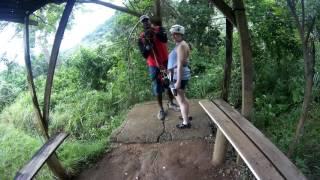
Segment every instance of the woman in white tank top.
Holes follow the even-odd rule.
[[[180,106],[183,122],[176,125],[176,127],[180,129],[191,128],[191,124],[189,121],[189,104],[188,100],[185,95],[185,89],[188,82],[191,76],[190,74],[190,70],[188,67],[188,62],[190,51],[190,47],[183,38],[185,32],[185,28],[180,25],[173,25],[170,30],[173,39],[176,44],[176,46],[169,55],[168,68],[169,72],[171,72],[169,76],[173,76],[173,80],[174,86],[172,89],[176,89],[177,93],[176,99]]]

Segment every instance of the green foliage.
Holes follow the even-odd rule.
[[[0,153],[0,179],[12,179],[15,175],[17,170],[23,166],[33,155],[41,146],[41,142],[40,139],[25,134],[11,125],[7,123],[2,122],[0,125],[0,144],[1,148]],[[39,177],[40,175],[44,178],[42,179],[51,178],[51,173],[47,170],[46,170],[39,173]]]
[[[117,57],[112,55],[108,55],[105,51],[103,46],[101,46],[96,49],[98,50],[93,50],[82,48],[81,47],[79,53],[76,54],[71,61],[72,61],[73,65],[79,70],[78,73],[78,77],[80,80],[80,85],[85,88],[89,88],[97,90],[101,90],[105,88],[107,81],[111,79],[108,78],[108,72],[111,68],[113,65],[117,63],[118,59]]]
[[[186,40],[189,42],[194,44],[196,48],[200,49],[206,53],[216,53],[218,49],[222,44],[222,40],[220,36],[219,26],[214,26],[215,22],[213,18],[216,14],[212,7],[208,3],[208,1],[204,0],[195,0],[185,1],[186,0],[179,2],[177,9],[180,15],[178,19],[173,24],[177,23],[185,26],[186,30]]]
[[[32,66],[33,77],[36,78],[39,76],[44,75],[46,75],[48,70],[48,64],[44,54],[41,54],[37,57],[31,57],[32,61],[31,60]]]
[[[1,72],[0,73],[0,112],[7,105],[11,104],[19,94],[21,92],[27,88],[26,79],[26,78],[24,74],[24,70],[22,67],[15,63],[10,61],[5,62],[7,68]]]
[[[64,57],[56,69],[51,99],[50,124],[50,135],[63,130],[72,134],[57,152],[70,172],[77,173],[94,161],[109,148],[109,137],[112,131],[121,124],[129,107],[136,103],[155,99],[151,94],[150,81],[146,64],[137,47],[137,38],[141,29],[141,25],[134,31],[130,40],[128,36],[139,19],[122,13],[117,14],[84,40],[89,47],[84,46]],[[304,83],[302,53],[297,31],[285,4],[271,0],[250,0],[246,2],[254,61],[254,110],[253,123],[269,137],[282,151],[286,152],[295,131],[296,125],[300,112],[300,108],[303,97],[303,89]],[[186,38],[193,46],[190,61],[192,76],[187,91],[188,98],[215,98],[220,96],[221,86],[225,56],[223,40],[225,32],[222,25],[216,26],[220,22],[208,1],[199,0],[165,2],[173,7],[165,6],[164,13],[164,24],[168,27],[176,23],[182,24],[187,28]],[[26,83],[22,68],[18,65],[8,64],[8,70],[0,73],[0,108],[5,108],[0,116],[0,147],[6,147],[0,154],[0,169],[1,179],[13,178],[14,173],[34,152],[41,144],[36,134],[36,123],[29,94],[26,90]],[[315,102],[310,113],[310,120],[307,121],[302,139],[292,160],[307,174],[310,179],[317,179],[320,175],[318,146],[319,142],[319,102]],[[229,96],[230,104],[234,105],[237,109],[241,108],[241,71],[239,39],[239,34],[235,31],[233,37],[233,60]],[[42,106],[47,67],[44,54],[33,58],[32,62],[39,102]],[[46,10],[56,10],[61,13],[61,6],[47,7],[45,11],[37,13],[55,27],[39,27],[44,36],[51,33],[55,28],[59,14],[54,12],[46,15]],[[130,3],[128,6],[151,15],[152,0]],[[50,178],[47,168],[43,168],[37,178],[42,179]],[[319,42],[316,46],[316,60],[319,60]],[[316,72],[320,72],[320,65],[316,62]],[[317,21],[315,31],[320,27]],[[170,40],[169,45],[174,45]]]

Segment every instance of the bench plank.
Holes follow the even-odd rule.
[[[237,151],[248,166],[257,179],[275,179],[279,180],[284,179],[281,175],[268,159],[265,156],[237,126],[233,123],[231,119],[224,114],[217,106],[210,101],[206,100],[199,101],[199,103],[209,116],[215,123],[223,133],[228,140],[233,146]]]
[[[246,119],[242,115],[223,100],[214,100],[214,103],[225,113],[230,117],[233,122],[237,124],[240,129],[258,146],[260,150],[264,152],[264,153],[282,174],[286,179],[294,180],[297,179],[301,180],[305,180],[306,178],[301,172],[283,153],[267,138],[253,125]]]
[[[41,147],[27,164],[19,171],[17,173],[14,179],[17,180],[24,180],[33,178],[35,175],[40,169],[44,164],[48,158],[52,155],[59,146],[66,138],[68,135],[67,133],[61,132],[52,137]]]

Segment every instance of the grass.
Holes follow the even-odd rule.
[[[40,138],[36,134],[34,127],[32,131],[24,131],[25,126],[33,127],[34,119],[32,111],[17,111],[16,109],[21,107],[21,103],[28,104],[29,102],[19,100],[3,111],[0,121],[0,179],[13,179],[16,173],[25,163],[29,161],[34,154],[43,144]],[[100,112],[97,114],[105,118],[107,120],[101,121],[101,117],[96,119],[97,115],[87,119],[92,124],[101,124],[97,127],[87,126],[76,134],[95,134],[95,136],[87,136],[87,138],[78,138],[71,134],[66,141],[60,146],[57,152],[59,159],[61,159],[63,165],[69,173],[73,174],[77,173],[97,160],[102,154],[108,150],[109,146],[109,137],[113,131],[121,124],[124,119],[127,110],[116,113],[120,115],[108,117]],[[36,177],[38,179],[55,179],[46,165],[39,172]],[[65,113],[66,117],[64,118],[58,117],[58,119],[62,119],[65,121],[73,121]],[[52,129],[55,127],[52,123],[51,130],[53,133],[63,129]],[[18,125],[20,117],[27,117],[20,121],[21,124],[28,123],[22,126]],[[91,108],[92,114],[100,107],[96,106],[92,110]],[[88,101],[90,101],[95,98],[93,95]],[[68,115],[74,115],[76,112],[73,113]],[[6,119],[10,119],[10,121],[4,120]]]

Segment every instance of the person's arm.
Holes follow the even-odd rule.
[[[181,43],[177,48],[177,81],[175,85],[175,88],[179,89],[181,86],[181,82],[182,78],[183,68],[184,60],[186,59],[187,51],[186,43]]]
[[[159,30],[160,31],[156,32],[156,36],[161,42],[166,43],[167,43],[168,40],[166,30],[162,27],[160,25]]]
[[[148,45],[144,42],[143,38],[139,38],[138,43],[139,49],[143,57],[146,58],[148,57],[151,51],[151,49],[150,45]]]

